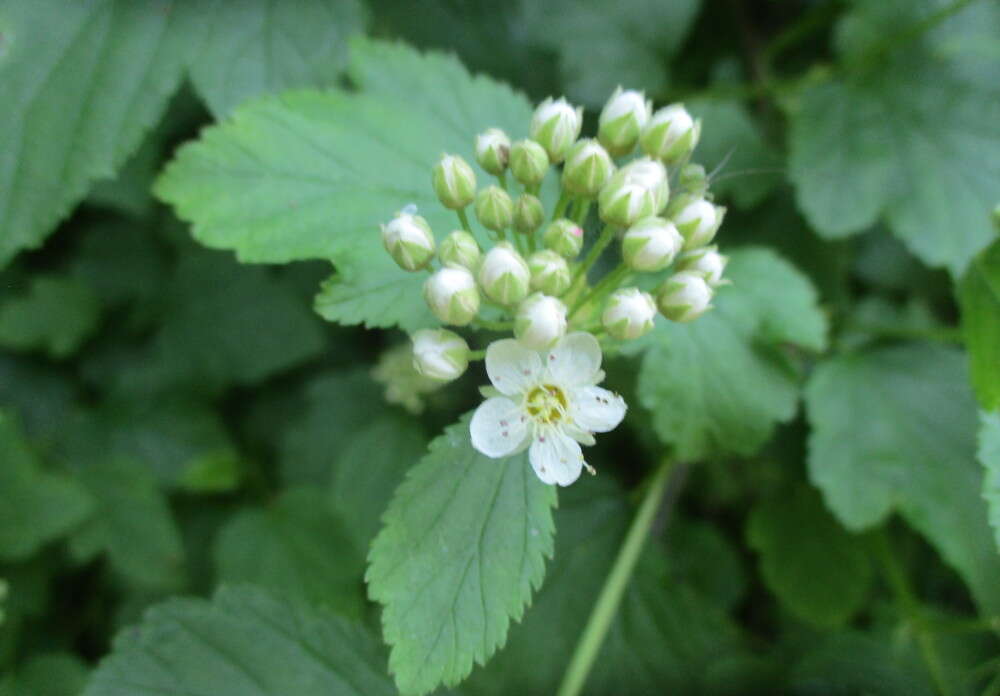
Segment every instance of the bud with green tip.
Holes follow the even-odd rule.
[[[476,137],[475,144],[475,150],[476,160],[483,169],[491,174],[498,176],[507,168],[510,156],[511,141],[504,131],[496,128],[490,128]]]
[[[695,163],[689,163],[682,168],[679,175],[679,181],[681,189],[691,195],[703,197],[708,190],[709,183],[707,173],[702,165]]]
[[[701,127],[700,120],[694,120],[682,104],[673,104],[656,111],[646,124],[640,137],[640,144],[645,154],[669,163],[677,162],[688,156],[694,149],[700,137]]]
[[[535,253],[529,257],[528,262],[531,278],[529,286],[533,289],[555,297],[560,296],[569,289],[572,279],[570,270],[566,259],[553,250],[546,249]]]
[[[514,208],[514,228],[519,232],[526,234],[532,233],[543,223],[545,216],[544,208],[541,202],[537,197],[530,194],[524,194],[518,198]]]
[[[658,309],[664,316],[673,321],[680,322],[689,322],[701,316],[712,307],[711,303],[713,292],[706,280],[701,274],[690,271],[681,271],[668,278],[658,290],[656,298]]]
[[[636,271],[653,272],[661,270],[670,265],[683,247],[684,239],[672,222],[659,217],[649,217],[641,220],[627,230],[622,240],[622,253],[626,265]]]
[[[567,326],[567,309],[564,303],[553,297],[537,292],[523,301],[517,309],[514,331],[515,337],[526,347],[537,350],[543,350],[550,347],[565,334]]]
[[[441,242],[438,254],[441,261],[444,265],[463,267],[471,271],[477,270],[481,256],[481,250],[474,237],[464,230],[454,230]]]
[[[652,330],[657,310],[656,303],[651,295],[634,287],[618,289],[609,298],[602,315],[602,323],[604,327],[611,336],[620,340],[631,340],[642,336]]]
[[[495,231],[501,231],[511,226],[513,219],[513,201],[507,192],[501,188],[494,185],[481,190],[475,197],[475,211],[477,219],[485,228]]]
[[[471,203],[475,196],[476,190],[476,180],[475,173],[465,160],[458,156],[445,154],[434,167],[432,180],[434,189],[441,203],[449,209],[462,209]]]
[[[529,140],[520,140],[512,146],[510,156],[510,168],[515,178],[526,187],[532,187],[538,185],[544,178],[548,170],[550,163],[549,157],[544,148],[536,142]]]
[[[669,212],[675,224],[685,240],[685,249],[689,250],[708,245],[714,238],[723,221],[726,210],[724,207],[714,205],[710,202],[702,198],[688,196],[679,198],[672,204]]]
[[[577,196],[592,198],[597,195],[614,172],[615,167],[608,153],[600,143],[591,139],[584,139],[577,142],[570,151],[565,162],[562,177],[562,185],[565,190]]]
[[[652,103],[645,99],[644,93],[633,90],[624,90],[619,86],[605,105],[600,115],[598,137],[602,145],[615,157],[620,157],[628,154],[634,149],[643,128],[649,120],[652,110]]]
[[[451,381],[461,376],[468,367],[470,349],[466,341],[454,332],[444,329],[424,329],[416,332],[411,336],[413,347],[413,365],[419,374],[440,381]]]
[[[582,228],[573,221],[565,218],[561,218],[554,221],[546,228],[543,239],[545,246],[566,259],[572,259],[579,255],[582,248],[584,234]]]
[[[433,259],[435,244],[431,228],[425,219],[413,214],[401,212],[387,224],[381,226],[382,239],[384,247],[398,265],[406,271],[415,271],[423,268]]]
[[[486,255],[481,263],[478,278],[483,290],[490,299],[500,304],[509,306],[520,302],[527,296],[530,284],[530,272],[527,264],[517,251],[508,242],[501,242],[493,247]]]
[[[424,284],[424,296],[428,305],[437,318],[444,323],[459,326],[464,326],[470,323],[478,313],[480,305],[480,296],[472,273],[466,268],[455,266],[443,268],[434,273]]]
[[[582,125],[583,108],[579,107],[574,108],[563,98],[556,100],[549,97],[539,104],[533,115],[530,126],[530,137],[544,148],[552,164],[561,162],[579,135]]]
[[[727,282],[723,280],[724,271],[729,259],[728,257],[718,252],[715,246],[698,248],[685,253],[679,258],[677,266],[678,270],[691,271],[702,275],[711,288],[715,288]]]
[[[623,227],[630,227],[640,219],[656,215],[665,207],[669,196],[669,185],[665,168],[660,162],[647,158],[632,161],[613,175],[598,196],[600,216],[606,223]]]

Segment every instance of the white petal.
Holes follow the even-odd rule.
[[[575,426],[591,432],[607,432],[615,428],[623,419],[627,409],[626,403],[622,397],[600,387],[592,386],[576,388],[569,396],[570,406],[570,416]]]
[[[540,432],[530,446],[529,458],[536,475],[545,483],[566,486],[574,482],[580,475],[584,461],[580,445],[557,428],[546,428]]]
[[[546,365],[555,383],[563,387],[594,384],[598,379],[602,357],[600,346],[596,338],[588,332],[575,332],[565,336],[547,355]]]
[[[505,397],[494,397],[485,401],[476,409],[470,424],[470,434],[472,443],[475,449],[489,457],[496,458],[507,456],[522,448],[528,436],[528,419],[516,403]]]
[[[594,445],[596,441],[591,432],[585,430],[571,423],[567,423],[563,425],[563,431],[570,437],[582,445],[590,446]]]
[[[538,383],[542,368],[541,359],[538,353],[525,347],[515,339],[503,339],[491,343],[487,348],[485,360],[487,373],[494,387],[504,394],[509,395],[521,394],[532,386]]]

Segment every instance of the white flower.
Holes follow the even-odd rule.
[[[566,486],[574,482],[586,465],[580,446],[594,444],[593,432],[609,432],[622,422],[627,406],[621,397],[596,385],[604,379],[604,373],[600,369],[602,354],[597,340],[589,333],[577,332],[565,336],[548,352],[541,353],[528,349],[513,339],[502,339],[489,345],[485,360],[487,373],[493,386],[501,394],[487,399],[477,409],[469,426],[473,447],[487,456],[495,458],[505,457],[528,449],[530,462],[535,472],[544,483]]]
[[[602,316],[602,324],[611,336],[620,340],[630,340],[640,337],[653,329],[657,309],[653,296],[634,287],[618,289],[610,296]]]
[[[567,308],[564,303],[554,297],[537,292],[528,297],[518,308],[515,319],[514,333],[517,339],[528,348],[539,350],[549,348],[566,333],[567,325]]]
[[[440,381],[451,381],[461,376],[468,367],[469,353],[469,346],[463,338],[453,332],[443,329],[422,329],[412,335],[413,366],[420,375]]]

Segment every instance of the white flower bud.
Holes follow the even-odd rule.
[[[510,156],[510,168],[514,176],[523,186],[530,187],[538,185],[544,178],[550,165],[549,156],[543,147],[538,143],[531,140],[520,140],[512,146]]]
[[[657,110],[648,121],[640,137],[641,147],[646,154],[669,163],[677,162],[688,156],[694,149],[700,137],[701,123],[693,119],[682,104],[674,104]]]
[[[484,170],[493,175],[499,175],[508,167],[511,145],[511,141],[504,131],[496,128],[490,128],[476,137],[475,144],[475,150],[476,160]]]
[[[626,232],[622,240],[622,252],[625,263],[635,271],[652,272],[661,270],[670,265],[683,246],[684,240],[672,222],[659,217],[649,217],[639,221]]]
[[[479,292],[472,274],[466,268],[456,266],[442,268],[436,272],[425,282],[424,289],[425,300],[436,317],[445,324],[464,326],[471,322],[478,313],[480,304]]]
[[[530,285],[532,290],[536,290],[555,297],[562,295],[569,287],[571,283],[571,273],[566,259],[554,251],[547,249],[534,253],[529,257],[528,262],[531,278]]]
[[[435,244],[431,228],[424,218],[408,213],[401,212],[387,224],[381,226],[381,234],[384,247],[398,265],[406,271],[415,271],[421,269],[427,265],[433,257]]]
[[[594,140],[584,139],[577,142],[571,149],[565,161],[562,177],[563,188],[574,195],[592,198],[597,195],[613,173],[615,168],[610,156],[601,144]]]
[[[544,221],[545,213],[543,205],[537,197],[530,194],[524,194],[518,198],[514,208],[513,224],[515,229],[519,232],[526,234],[533,233]]]
[[[639,337],[647,333],[653,328],[657,307],[651,295],[636,288],[632,287],[616,290],[609,298],[602,316],[602,323],[604,327],[611,336],[620,340],[631,340]]]
[[[605,105],[600,115],[598,137],[602,145],[615,157],[620,157],[628,154],[634,149],[643,128],[651,116],[652,104],[641,92],[633,90],[625,91],[619,86]]]
[[[523,301],[517,309],[514,332],[518,340],[527,347],[537,350],[543,350],[550,347],[565,334],[567,326],[567,308],[561,300],[536,292]]]
[[[689,322],[699,317],[711,308],[711,303],[713,291],[701,274],[688,271],[680,271],[667,279],[657,292],[657,305],[661,313],[670,320],[681,322]]]
[[[494,301],[503,305],[511,305],[519,303],[527,296],[530,282],[530,271],[525,261],[510,243],[502,242],[493,247],[486,255],[481,264],[479,272],[479,282],[487,296]]]
[[[451,381],[461,376],[468,367],[470,349],[467,343],[461,336],[444,329],[423,329],[412,334],[413,352],[413,365],[419,374],[440,381]]]
[[[628,228],[640,219],[656,215],[665,207],[669,196],[669,186],[666,169],[659,161],[643,158],[633,161],[615,173],[601,191],[598,198],[600,216],[606,223]]]
[[[507,192],[496,185],[482,189],[475,197],[475,211],[477,219],[485,228],[495,231],[503,230],[511,226],[513,219],[513,201]]]
[[[682,197],[672,204],[669,212],[676,226],[685,240],[685,249],[693,249],[707,245],[713,240],[718,229],[721,225],[725,214],[725,207],[717,206],[702,198]]]
[[[476,190],[476,179],[475,174],[471,167],[459,156],[444,154],[434,168],[432,180],[434,189],[441,203],[449,209],[460,209],[466,207],[473,200]]]
[[[551,223],[546,229],[543,238],[545,246],[549,249],[568,259],[573,259],[581,252],[584,234],[582,228],[573,221],[565,218],[561,218]]]
[[[480,247],[473,236],[463,230],[454,230],[441,243],[438,253],[441,261],[444,265],[461,266],[471,271],[477,270],[481,256]]]
[[[702,275],[710,287],[716,288],[723,283],[723,274],[728,261],[728,257],[719,253],[715,246],[699,248],[685,253],[679,258],[677,266],[678,270],[691,271]]]
[[[530,126],[530,137],[544,148],[548,155],[551,163],[558,163],[562,161],[579,135],[582,125],[583,108],[579,107],[574,108],[563,98],[554,101],[550,96],[535,109]]]

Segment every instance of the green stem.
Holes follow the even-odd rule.
[[[642,501],[612,568],[607,577],[562,680],[556,696],[577,696],[581,691],[595,659],[613,620],[634,568],[648,536],[665,491],[672,465],[671,460],[665,459],[653,475]]]
[[[507,192],[509,192],[506,172],[505,170],[500,172],[497,176],[502,189]]]
[[[466,213],[464,208],[460,208],[456,210],[457,216],[458,216],[463,230],[464,230],[472,235],[472,230]]]
[[[566,191],[562,191],[559,199],[553,211],[551,219],[553,221],[562,217],[564,217],[566,210],[573,199],[571,195]]]
[[[592,201],[589,199],[581,198],[577,200],[576,209],[574,213],[574,220],[578,226],[583,227],[589,213]]]
[[[513,330],[514,322],[494,321],[478,318],[470,323],[476,328],[480,328],[493,331],[502,332]]]
[[[586,281],[586,276],[590,269],[598,259],[608,245],[613,241],[615,234],[615,228],[610,225],[606,225],[581,264],[574,272],[573,279],[570,289],[567,294],[571,294],[576,289],[578,289],[579,284]]]
[[[476,361],[484,359],[486,354],[486,350],[485,349],[481,350],[470,350],[468,356],[468,361]]]
[[[624,278],[629,275],[630,269],[623,261],[620,265],[604,276],[593,288],[590,293],[581,296],[574,304],[570,312],[570,322],[576,313],[589,304],[602,300],[604,296],[616,289]]]

